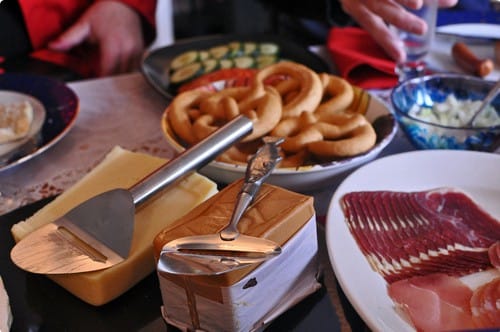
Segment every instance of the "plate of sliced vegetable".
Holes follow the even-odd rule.
[[[189,83],[203,75],[216,72],[224,69],[225,74],[231,73],[231,69],[238,69],[237,73],[259,69],[282,60],[291,60],[305,65],[317,72],[331,72],[329,66],[318,56],[310,51],[304,46],[282,37],[274,35],[262,35],[219,35],[179,41],[172,45],[157,49],[145,54],[141,68],[143,73],[150,84],[159,92],[168,98],[172,98]],[[220,80],[220,77],[214,77],[214,80]]]

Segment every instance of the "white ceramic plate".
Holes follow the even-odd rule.
[[[375,331],[414,331],[413,327],[398,315],[394,309],[392,300],[387,295],[385,280],[377,273],[372,270],[360,250],[346,225],[339,201],[342,196],[349,192],[365,190],[417,191],[450,186],[461,190],[468,194],[480,205],[496,218],[500,220],[500,175],[498,171],[500,164],[500,155],[482,152],[450,150],[429,150],[403,153],[379,159],[358,169],[345,179],[335,192],[328,209],[326,224],[326,240],[329,256],[338,281],[349,300],[368,326]]]
[[[436,28],[437,32],[442,34],[453,35],[463,37],[485,39],[500,39],[500,25],[495,24],[479,23],[461,23],[459,24],[455,24],[440,26]]]
[[[18,149],[22,147],[30,141],[32,141],[36,144],[38,134],[39,134],[46,117],[46,112],[42,103],[37,99],[27,94],[10,91],[0,91],[0,103],[3,104],[20,103],[26,101],[30,103],[33,109],[33,120],[28,134],[22,138],[8,143],[0,144],[0,159],[3,158],[13,153]]]
[[[372,122],[379,118],[387,120],[379,122],[384,124],[384,130],[379,131],[376,145],[368,152],[354,157],[318,165],[303,167],[297,169],[293,168],[276,168],[266,181],[266,182],[296,191],[306,192],[328,186],[331,186],[340,176],[344,176],[349,171],[376,158],[381,151],[391,142],[397,130],[397,124],[386,105],[382,101],[375,97],[371,96],[366,114],[367,119]],[[227,184],[243,177],[246,170],[246,166],[213,161],[199,171],[214,181]],[[167,117],[168,107],[162,118],[162,128],[169,143],[179,152],[183,151],[184,147],[178,143],[168,124]]]

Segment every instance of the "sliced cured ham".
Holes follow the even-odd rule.
[[[490,261],[492,265],[498,269],[500,269],[500,241],[498,241],[490,247],[488,251]]]
[[[419,331],[438,331],[461,330],[470,329],[475,327],[472,317],[471,310],[470,301],[472,294],[472,290],[468,287],[457,278],[440,273],[424,276],[419,276],[397,281],[388,286],[388,293],[394,302],[398,304],[399,308],[411,321],[414,327]]]
[[[475,290],[470,302],[471,304],[472,318],[475,326],[483,328],[500,328],[500,276]]]
[[[390,283],[415,276],[433,273],[444,273],[450,275],[460,276],[483,270],[491,267],[488,249],[500,239],[500,222],[481,208],[468,196],[462,192],[450,189],[437,189],[428,191],[412,192],[375,191],[352,192],[342,196],[341,203],[347,224],[358,245],[374,270],[380,273]]]

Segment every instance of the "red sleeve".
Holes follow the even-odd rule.
[[[18,0],[24,17],[30,17],[25,21],[30,38],[34,49],[38,49],[46,45],[46,43],[59,35],[64,29],[78,18],[88,7],[93,2],[88,0],[75,0],[71,1],[51,0],[37,1],[39,0]],[[154,36],[156,0],[112,0],[121,2],[129,6],[138,12],[142,17],[144,23],[146,42],[149,42]],[[99,0],[102,1],[110,1],[108,0]]]
[[[34,51],[31,56],[47,61],[53,62],[67,67],[77,72],[86,77],[94,76],[97,60],[89,57],[83,57],[67,52],[63,53],[44,49],[47,42],[58,36],[66,28],[73,22],[95,1],[89,0],[74,0],[70,1],[64,0],[18,0],[24,16],[30,19],[25,21]],[[96,0],[99,1],[117,1],[129,6],[139,13],[142,17],[144,37],[146,45],[154,39],[155,33],[155,22],[156,0]]]
[[[77,19],[89,5],[89,1],[83,0],[70,1],[50,0],[39,1],[35,0],[19,0],[19,4],[24,17],[30,19],[24,19],[33,48],[38,49],[45,46],[48,41],[58,36],[64,28]]]

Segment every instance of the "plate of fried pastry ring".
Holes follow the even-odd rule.
[[[293,62],[283,61],[256,71],[254,76],[242,83],[238,80],[227,79],[182,92],[175,97],[162,116],[162,128],[168,142],[179,152],[195,144],[239,114],[243,114],[252,119],[254,126],[253,132],[199,171],[219,183],[229,183],[244,176],[247,160],[257,150],[265,136],[285,137],[280,147],[283,159],[268,179],[269,183],[293,190],[304,192],[328,186],[351,170],[374,159],[392,141],[397,129],[396,122],[385,104],[362,89],[352,86],[340,77],[326,73],[318,73],[303,65]]]

